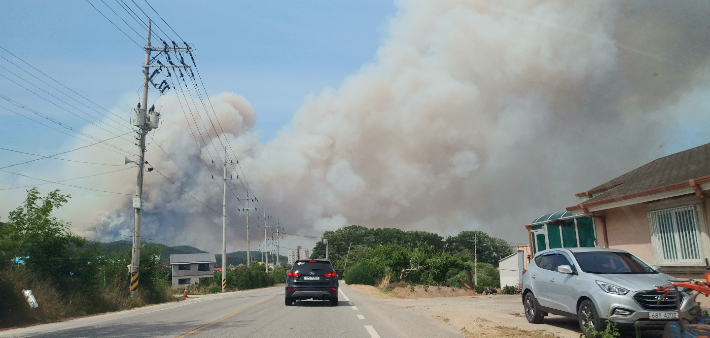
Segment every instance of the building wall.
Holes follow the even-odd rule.
[[[182,288],[188,284],[179,284],[179,279],[190,278],[190,282],[189,285],[192,285],[198,282],[200,278],[213,277],[214,273],[214,263],[208,263],[209,267],[208,271],[198,271],[198,263],[190,263],[190,270],[179,270],[178,265],[180,264],[171,264],[172,274],[172,286],[175,288]]]
[[[500,286],[501,288],[507,286],[516,286],[520,283],[519,276],[520,272],[519,261],[523,255],[523,251],[517,251],[516,254],[509,257],[499,262]]]
[[[659,266],[661,271],[678,278],[694,278],[703,279],[702,275],[705,271],[704,264],[666,266],[662,265],[656,260],[651,238],[651,228],[649,218],[649,211],[691,205],[696,205],[696,222],[700,235],[701,258],[710,258],[710,231],[707,226],[710,218],[710,201],[707,197],[701,200],[693,195],[685,196],[607,210],[603,211],[605,218],[609,243],[609,248],[620,249],[628,251],[650,264]],[[597,223],[596,229],[598,246],[603,248],[604,240],[602,227]],[[597,216],[603,213],[597,211]]]
[[[309,250],[304,248],[300,248],[299,251],[299,259],[306,259],[310,258]]]
[[[288,260],[288,264],[293,265],[297,260],[302,259],[308,259],[309,257],[309,250],[302,247],[298,245],[296,249],[289,249],[287,250]]]
[[[651,243],[651,234],[647,211],[643,205],[634,205],[613,209],[605,210],[604,213],[609,243],[609,248],[625,250],[632,253],[646,262],[650,264],[656,264]],[[604,247],[604,239],[603,230],[598,221],[596,223],[597,247]]]

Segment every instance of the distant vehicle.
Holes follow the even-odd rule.
[[[292,269],[287,272],[285,299],[285,305],[289,306],[293,305],[295,301],[300,300],[312,299],[319,300],[329,300],[332,306],[338,306],[338,277],[329,260],[316,259],[316,260],[311,259],[309,260],[299,260],[294,263]]]
[[[622,250],[599,248],[563,248],[540,251],[523,273],[522,286],[522,299],[527,320],[531,323],[542,323],[544,317],[549,313],[577,318],[582,332],[588,336],[591,327],[598,331],[604,331],[606,318],[612,323],[640,326],[655,326],[664,327],[668,321],[679,319],[676,304],[677,294],[671,293],[664,297],[662,291],[655,290],[676,280],[671,276],[661,273],[630,253]],[[693,323],[701,310],[694,298],[687,291],[681,291],[679,300],[682,318]]]

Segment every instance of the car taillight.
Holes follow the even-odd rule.
[[[527,269],[523,269],[522,274],[524,275],[526,273]]]
[[[316,263],[316,260],[310,260],[309,263]]]
[[[288,277],[291,278],[296,278],[300,276],[300,273],[294,272],[288,272]]]
[[[325,277],[335,277],[337,276],[336,272],[327,272],[329,273],[325,273],[324,276]]]
[[[333,291],[337,291],[337,288],[332,287],[328,288]]]
[[[295,289],[295,287],[287,287],[287,290],[290,291]]]

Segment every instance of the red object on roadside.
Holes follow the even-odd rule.
[[[183,293],[183,297],[186,298],[187,298],[187,286],[186,286]]]

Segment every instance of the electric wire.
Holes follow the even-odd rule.
[[[131,26],[120,16],[114,11],[115,10],[103,1],[105,0],[99,0],[107,7],[120,19],[134,32],[139,36],[139,40],[143,36],[139,33]]]
[[[108,110],[102,107],[93,101],[78,93],[72,89],[61,83],[55,79],[24,60],[0,45],[0,48],[36,71],[41,74],[68,90],[100,109],[105,111],[110,114],[120,119],[124,118],[123,117]],[[6,60],[17,67],[23,69],[20,67],[3,57]],[[53,88],[55,88],[48,84],[47,85]],[[65,94],[69,97],[71,95]],[[57,90],[61,92],[58,88]]]
[[[57,100],[74,109],[81,112],[85,115],[94,119],[100,123],[101,121],[100,119],[72,105],[52,94],[41,88],[35,84],[0,65],[0,68],[7,70],[11,74],[15,75],[15,76],[31,85]],[[64,110],[81,119],[94,125],[98,127],[99,126],[90,121],[78,115],[73,113],[69,110],[53,102],[42,95],[32,91],[25,87],[20,85],[1,74],[0,75],[21,87],[27,90],[49,102],[63,110]],[[118,130],[119,128],[107,124],[107,126]],[[107,131],[106,129],[103,130]]]
[[[27,175],[13,172],[2,169],[0,169],[0,172],[3,172],[23,177],[37,180],[49,183],[52,183],[70,187],[87,190],[93,191],[113,194],[120,195],[133,195],[129,193],[123,193],[96,189],[79,186],[48,180]]]
[[[92,108],[63,91],[53,86],[10,60],[1,55],[0,57],[24,72],[33,77],[47,86],[53,89],[62,94],[68,98],[73,100],[79,104],[97,113],[102,114],[93,108]],[[99,115],[102,117],[107,117],[107,119],[121,126],[121,123],[125,123],[122,121],[117,121],[111,118],[106,115]],[[118,115],[114,114],[109,111],[106,111],[113,115],[119,117]],[[12,73],[16,76],[22,78],[16,74]],[[29,81],[23,78],[23,80],[29,82]],[[82,96],[83,99],[89,100]],[[78,95],[75,91],[74,93]],[[125,127],[127,129],[131,128]],[[43,74],[46,76],[46,74],[42,73]],[[53,81],[57,82],[56,80]]]
[[[111,138],[99,141],[99,142],[92,144],[87,145],[77,148],[52,155],[48,156],[43,156],[39,155],[37,155],[42,157],[40,158],[31,160],[2,167],[0,167],[0,169],[4,169],[12,167],[29,163],[37,161],[43,159],[47,158],[51,158],[55,156],[64,154],[72,152],[99,144],[115,138],[119,136]],[[0,148],[0,149],[4,149],[5,148]]]
[[[62,182],[72,181],[75,180],[82,179],[109,174],[130,169],[134,169],[129,167],[127,168],[123,168],[106,172],[94,174],[62,180],[37,184],[33,184],[21,186],[12,186],[14,187],[0,189],[0,191],[7,190],[38,186],[52,184],[58,184]],[[0,171],[8,172],[4,170],[0,170]]]
[[[95,141],[100,141],[100,139],[91,135],[85,133],[59,121],[48,116],[38,111],[28,107],[7,97],[0,93],[0,99],[3,99],[7,101],[11,104],[18,108],[20,108],[58,125],[63,128],[70,130],[76,134],[78,134]],[[106,144],[105,146],[131,154],[136,155],[131,152],[111,144]],[[5,107],[0,106],[2,108],[32,120],[32,119]]]
[[[143,47],[134,40],[125,32],[112,21],[90,2],[88,1],[90,0],[84,0],[90,5],[105,18],[120,31],[130,40],[135,44],[141,49],[143,49]]]

